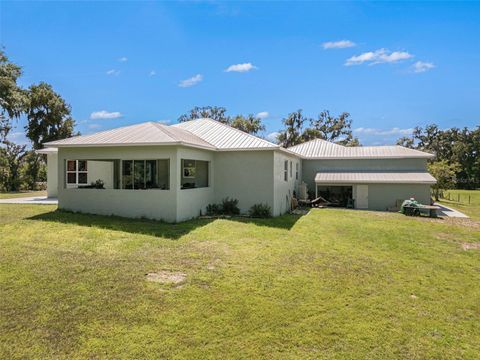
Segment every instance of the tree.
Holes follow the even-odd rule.
[[[45,182],[47,177],[47,167],[43,157],[45,155],[38,155],[35,151],[31,150],[27,152],[23,162],[21,170],[21,174],[22,182],[25,187],[29,189],[36,190],[38,182]]]
[[[305,131],[305,138],[311,139],[314,138],[318,138],[342,145],[350,146],[359,144],[359,140],[353,137],[351,127],[352,121],[350,118],[350,114],[346,112],[341,113],[338,117],[332,116],[328,110],[324,110],[318,115],[317,119],[310,119],[310,128]]]
[[[305,138],[303,135],[303,129],[305,122],[310,121],[302,113],[301,108],[295,112],[290,113],[287,117],[282,120],[283,125],[284,123],[285,129],[279,132],[278,138],[279,144],[284,147],[288,147],[296,145],[305,142]]]
[[[10,62],[2,49],[0,49],[0,141],[4,140],[11,127],[12,119],[17,118],[20,116],[24,109],[26,97],[24,92],[17,84],[17,80],[22,74],[21,68],[17,65]]]
[[[246,115],[246,117],[242,115],[238,115],[233,118],[230,123],[230,126],[250,134],[256,135],[260,132],[265,130],[265,126],[262,123],[260,118],[256,117],[252,114]]]
[[[436,184],[432,186],[434,192],[435,200],[438,201],[439,197],[440,190],[444,190],[449,189],[454,187],[456,183],[456,175],[460,168],[460,164],[456,163],[450,163],[445,160],[434,162],[428,165],[428,169],[432,176],[436,178],[437,182]]]
[[[18,145],[6,139],[3,142],[3,147],[1,148],[2,168],[0,172],[0,181],[5,191],[16,191],[20,190],[21,181],[20,170],[22,166],[24,157],[26,156],[26,145]],[[4,136],[8,136],[9,128]]]
[[[54,91],[51,85],[41,82],[40,84],[31,86],[28,90],[27,119],[29,124],[25,127],[27,137],[31,140],[34,149],[39,149],[43,148],[43,143],[66,138],[72,136],[75,123],[71,115],[71,108],[64,100],[61,96]]]
[[[181,115],[178,119],[179,122],[183,122],[193,120],[195,119],[208,118],[218,121],[225,124],[230,124],[230,118],[226,114],[226,108],[222,107],[213,106],[197,107],[192,108],[189,113]]]

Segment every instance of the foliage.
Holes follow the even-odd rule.
[[[41,82],[40,84],[30,86],[28,91],[29,97],[27,108],[27,117],[28,123],[26,127],[26,135],[32,142],[34,150],[43,148],[43,143],[66,138],[72,136],[75,123],[71,115],[71,108],[60,95],[55,92],[51,85]]]
[[[438,201],[439,199],[439,194],[440,190],[445,189],[450,189],[455,187],[456,181],[456,174],[460,169],[460,165],[457,163],[450,163],[445,160],[434,162],[428,165],[428,169],[432,176],[437,179],[437,183],[431,186],[434,192],[435,200]]]
[[[28,153],[26,150],[26,145],[19,145],[7,140],[3,141],[4,146],[0,150],[0,156],[1,160],[0,165],[0,185],[4,191],[19,191],[22,183],[21,175],[21,171],[24,159]]]
[[[221,207],[223,215],[236,215],[240,214],[240,210],[238,207],[238,199],[230,199],[229,197],[225,197],[227,198],[222,199]]]
[[[180,116],[178,120],[179,122],[183,122],[192,120],[196,119],[207,118],[218,121],[225,124],[229,124],[230,118],[226,114],[227,109],[223,107],[211,106],[200,107],[196,106],[187,113]]]
[[[26,99],[25,92],[18,86],[17,81],[22,74],[21,68],[17,65],[10,62],[4,51],[0,48],[0,142],[5,139],[9,129],[12,127],[11,120],[20,116],[24,108]]]
[[[46,166],[45,155],[36,154],[36,151],[28,151],[24,159],[21,176],[23,185],[26,189],[34,190],[38,190],[37,185],[40,182],[45,182],[47,179],[47,170]]]
[[[480,325],[478,314],[480,291],[478,284],[479,250],[462,251],[461,242],[478,242],[478,228],[453,221],[422,221],[397,214],[331,209],[313,210],[305,217],[289,215],[268,219],[196,220],[173,224],[143,220],[60,212],[52,205],[0,205],[0,288],[1,300],[0,323],[0,359],[166,358],[191,359],[229,359],[242,357],[257,359],[478,359]],[[145,274],[162,270],[178,271],[186,274],[186,281],[178,287],[145,281]]]
[[[297,145],[315,139],[322,139],[346,146],[360,146],[359,138],[353,137],[351,127],[352,121],[349,113],[344,112],[337,117],[332,116],[328,110],[322,111],[316,119],[307,118],[302,114],[302,110],[298,110],[290,114],[282,120],[285,127],[279,134],[278,139],[282,146],[287,147]],[[304,127],[308,122],[311,127]]]
[[[221,215],[222,213],[222,208],[220,204],[216,204],[212,203],[214,204],[208,204],[206,208],[206,215],[211,216]]]
[[[411,148],[429,152],[435,154],[435,161],[445,161],[451,164],[458,163],[459,165],[456,175],[457,179],[456,184],[458,188],[472,189],[480,187],[480,126],[474,129],[462,128],[464,129],[453,128],[442,130],[435,124],[431,124],[424,128],[416,127],[411,137],[404,137],[398,140],[397,144]]]
[[[235,128],[250,134],[256,135],[260,132],[265,130],[265,126],[262,123],[261,119],[257,117],[252,114],[246,116],[238,115],[232,118],[229,125]]]
[[[249,210],[249,214],[251,217],[258,218],[270,218],[272,215],[271,208],[268,204],[264,204],[260,203],[258,204],[254,204]]]

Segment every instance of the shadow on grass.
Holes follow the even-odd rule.
[[[216,220],[215,218],[207,219],[195,219],[179,223],[169,223],[147,219],[135,219],[116,216],[110,216],[76,213],[60,210],[56,210],[50,212],[44,213],[27,218],[28,220],[54,222],[105,229],[165,238],[175,240],[187,234]],[[258,226],[263,226],[289,230],[294,226],[302,215],[284,215],[275,218],[263,219],[235,217],[224,220],[235,221],[254,224]]]

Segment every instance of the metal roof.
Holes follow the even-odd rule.
[[[48,147],[46,148],[41,149],[34,151],[38,154],[56,154],[58,152],[58,148]]]
[[[305,158],[310,159],[361,159],[396,158],[432,158],[434,155],[424,152],[396,145],[397,146],[364,146],[348,147],[340,145],[321,139],[314,139],[314,140],[290,147],[287,149]]]
[[[346,184],[360,184],[383,183],[416,184],[436,184],[436,179],[427,172],[359,172],[337,171],[335,172],[318,172],[315,177],[315,182],[318,184],[322,183],[325,184],[333,184],[337,183]]]
[[[215,147],[209,143],[188,131],[176,127],[168,126],[154,122],[147,122],[140,124],[104,131],[89,135],[77,136],[47,143],[44,145],[57,147],[80,146],[113,146],[136,145],[183,145],[211,149],[215,149]]]
[[[281,147],[280,146],[232,127],[211,119],[197,119],[173,125],[174,128],[187,130],[213,145],[219,150],[239,150],[278,149]]]

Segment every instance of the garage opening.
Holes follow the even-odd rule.
[[[324,198],[328,202],[328,206],[339,207],[354,207],[353,198],[353,186],[329,186],[317,185],[317,196]]]

